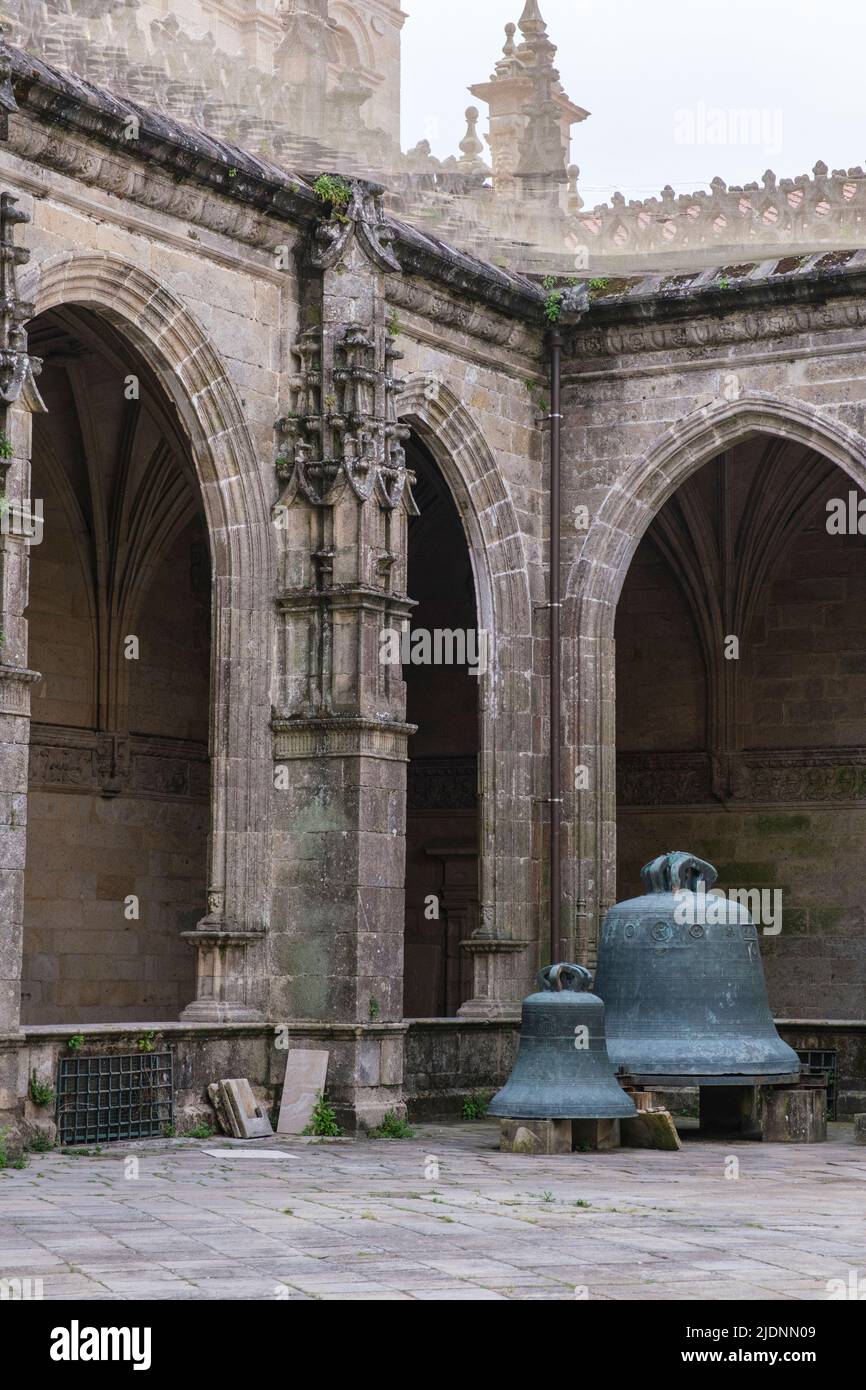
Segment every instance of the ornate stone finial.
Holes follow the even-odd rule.
[[[527,39],[546,35],[547,27],[539,9],[537,0],[526,0],[525,8],[519,22],[520,31]]]
[[[515,34],[517,26],[512,22],[508,22],[505,27],[506,41],[503,49],[503,53],[506,58],[513,58],[516,52]]]
[[[477,123],[479,119],[479,112],[476,107],[471,106],[466,109],[465,114],[467,125],[466,133],[459,147],[463,156],[459,162],[462,169],[474,169],[482,164],[480,157],[483,151],[483,145],[477,134]]]
[[[568,167],[568,211],[571,213],[577,213],[583,208],[584,202],[579,193],[578,186],[578,182],[580,175],[580,169],[578,165],[573,164]]]
[[[532,81],[532,96],[526,107],[527,121],[520,147],[516,175],[526,181],[525,187],[530,195],[548,193],[555,190],[557,185],[567,182],[566,153],[559,110],[552,90],[558,75],[551,65],[548,49],[553,49],[552,45],[546,44],[538,49],[530,74]]]

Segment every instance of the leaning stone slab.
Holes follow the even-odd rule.
[[[310,1123],[317,1100],[325,1091],[329,1054],[326,1050],[298,1049],[288,1051],[280,1109],[276,1132],[285,1135],[301,1135]]]
[[[219,1083],[210,1083],[207,1088],[209,1098],[214,1109],[221,1132],[227,1135],[234,1135],[234,1131],[230,1117],[227,1113]]]
[[[256,1100],[248,1079],[220,1080],[219,1089],[226,1115],[231,1126],[231,1131],[237,1138],[258,1138],[274,1135],[270,1121]]]
[[[620,1120],[622,1146],[671,1151],[678,1150],[683,1146],[670,1113],[663,1109],[641,1111],[636,1117]]]

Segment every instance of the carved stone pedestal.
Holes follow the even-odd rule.
[[[198,953],[196,972],[196,998],[182,1013],[180,1021],[218,1023],[263,1021],[262,1012],[248,1002],[247,977],[245,967],[245,955],[249,947],[263,944],[263,933],[238,931],[201,927],[181,935],[196,945]]]
[[[519,1021],[521,1014],[521,1000],[514,998],[512,957],[526,949],[526,942],[475,936],[461,943],[461,948],[471,956],[473,963],[474,986],[473,997],[465,1002],[457,1012],[460,1017]]]

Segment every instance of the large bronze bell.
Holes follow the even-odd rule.
[[[541,991],[524,998],[518,1053],[510,1077],[488,1107],[490,1115],[516,1119],[611,1119],[631,1117],[636,1113],[633,1101],[618,1085],[605,1047],[604,1006],[597,996],[586,991],[593,981],[590,972],[581,966],[560,964],[544,968],[539,975]]]
[[[655,859],[640,871],[647,895],[617,904],[607,914],[603,928],[595,986],[605,1003],[608,1052],[613,1063],[641,1084],[698,1085],[746,1085],[797,1080],[801,1065],[795,1052],[779,1036],[770,1012],[756,929],[743,903],[707,893],[718,877],[713,866],[687,853],[669,853]]]

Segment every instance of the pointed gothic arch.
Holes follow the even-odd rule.
[[[528,571],[519,523],[494,455],[472,417],[450,388],[435,377],[418,373],[405,379],[398,407],[401,419],[415,430],[433,456],[461,515],[474,575],[479,626],[489,634],[489,667],[481,682],[479,775],[481,938],[537,940],[536,908],[533,901],[529,841],[532,823],[531,722],[532,616]],[[519,975],[509,967],[494,987],[487,959],[485,988],[509,989],[501,998],[519,998],[528,966],[521,963]],[[476,997],[481,988],[476,970]]]
[[[574,764],[588,768],[588,786],[576,792],[568,827],[567,882],[578,908],[577,950],[593,959],[599,921],[616,897],[616,781],[614,624],[619,597],[632,559],[649,526],[681,484],[713,458],[755,434],[794,442],[836,465],[866,492],[866,439],[843,422],[806,403],[761,392],[747,392],[735,401],[715,403],[697,410],[665,432],[647,453],[630,463],[594,517],[567,583],[565,625],[571,649],[570,752]]]
[[[275,567],[270,502],[248,425],[225,362],[185,304],[149,273],[115,255],[62,255],[31,266],[23,280],[26,299],[34,304],[36,316],[63,305],[87,308],[126,336],[150,368],[174,410],[197,477],[206,521],[212,568],[211,801],[207,907],[201,906],[209,927],[199,942],[199,1000],[184,1015],[191,1019],[259,1018],[266,1004],[261,962],[245,948],[259,941],[269,919],[268,841],[272,768],[268,733],[272,634],[271,603]],[[217,968],[216,953],[235,952],[228,995],[226,973]],[[237,966],[238,956],[249,957],[244,967]]]

